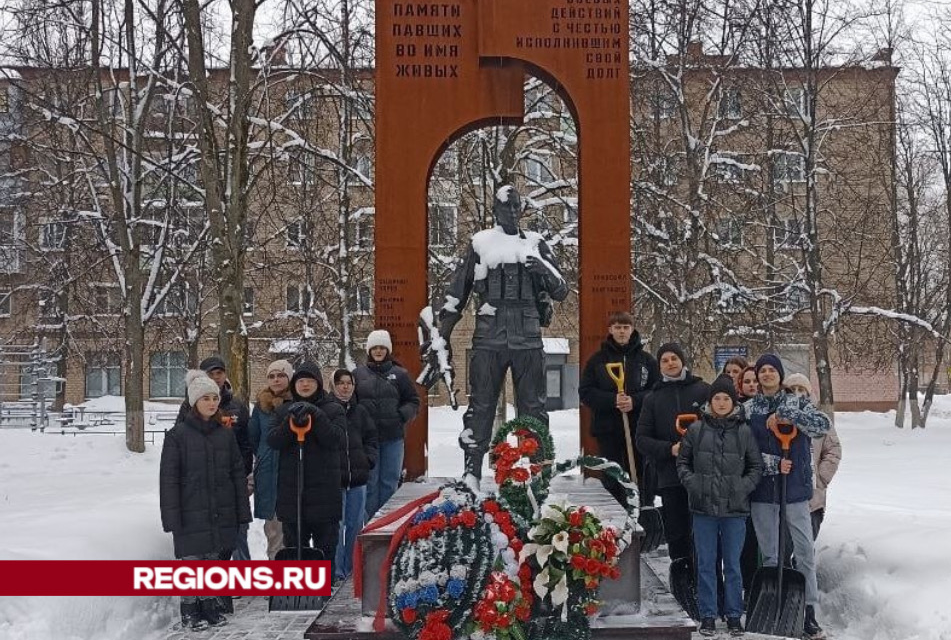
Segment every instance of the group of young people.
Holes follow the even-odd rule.
[[[686,560],[696,571],[700,634],[715,635],[717,618],[725,618],[730,634],[743,635],[744,589],[749,589],[756,567],[779,565],[780,499],[776,476],[785,475],[785,528],[790,536],[796,569],[804,574],[806,605],[804,630],[807,637],[817,640],[825,636],[815,617],[818,600],[814,543],[825,512],[825,489],[837,467],[842,449],[829,418],[812,403],[809,379],[798,373],[787,377],[780,357],[763,353],[751,367],[743,358],[732,358],[711,385],[691,371],[685,350],[675,341],[661,345],[655,357],[646,351],[630,314],[621,312],[610,316],[607,339],[586,364],[579,385],[580,400],[593,411],[592,432],[603,456],[631,470],[624,428],[629,424],[642,507],[653,506],[655,494],[660,496],[668,552],[672,561]],[[623,391],[619,391],[606,366],[620,362],[625,373]],[[790,423],[797,429],[785,458],[776,432],[786,433]],[[604,486],[621,501],[624,495],[617,483],[607,478]]]
[[[371,331],[366,344],[367,362],[351,371],[341,368],[333,372],[331,392],[325,390],[319,365],[307,360],[295,367],[285,359],[267,365],[267,386],[259,392],[250,415],[246,404],[233,399],[224,361],[217,355],[203,360],[199,369],[186,373],[187,396],[174,427],[165,435],[160,466],[160,504],[163,529],[173,535],[175,557],[185,560],[250,560],[247,540],[248,524],[253,520],[249,496],[254,495],[253,516],[264,521],[268,558],[273,560],[282,548],[297,546],[299,529],[302,544],[318,550],[332,562],[335,582],[350,576],[356,535],[396,490],[402,473],[405,429],[418,413],[419,397],[409,373],[392,358],[392,341],[387,330]],[[181,603],[182,626],[194,631],[226,622],[221,601],[215,597],[185,596]],[[298,439],[291,426],[311,426],[304,436],[301,523],[298,519]]]

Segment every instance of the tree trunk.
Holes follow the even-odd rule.
[[[145,342],[139,305],[132,301],[125,316],[125,350],[124,387],[126,418],[126,444],[129,451],[140,453],[145,452],[144,387],[144,366]]]

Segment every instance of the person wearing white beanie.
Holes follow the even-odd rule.
[[[388,331],[380,329],[372,331],[368,336],[366,346],[366,351],[369,355],[375,347],[382,347],[386,349],[388,353],[393,353],[391,336]],[[378,361],[383,359],[379,358]]]
[[[366,491],[366,505],[367,521],[371,520],[378,509],[387,502],[396,490],[403,472],[404,442],[406,427],[417,416],[420,400],[414,381],[407,370],[394,361],[392,354],[392,340],[388,330],[378,329],[370,333],[366,341],[367,362],[354,370],[355,397],[358,403],[368,411],[378,431],[379,448],[376,465],[371,469]]]
[[[185,375],[186,382],[188,402],[190,406],[194,408],[199,399],[206,395],[214,395],[220,402],[220,392],[217,383],[213,380],[202,370],[189,370]]]
[[[160,462],[160,508],[163,531],[172,533],[175,557],[179,559],[217,561],[224,551],[234,548],[240,525],[251,522],[251,515],[243,459],[233,432],[222,424],[219,412],[221,394],[217,383],[201,370],[189,370],[185,378],[189,408],[165,435]],[[213,595],[182,595],[180,610],[183,628],[198,630],[211,626],[219,626],[226,622],[217,597]]]
[[[808,398],[811,397],[812,390],[811,383],[808,377],[800,373],[792,373],[783,380],[783,385],[789,390],[797,395]]]

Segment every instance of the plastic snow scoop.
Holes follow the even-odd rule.
[[[786,513],[786,494],[787,474],[780,473],[778,478],[780,499],[778,555],[778,567],[761,567],[754,576],[750,592],[750,605],[746,628],[750,632],[795,638],[802,637],[805,612],[805,576],[797,570],[784,566],[785,544],[782,528]],[[799,432],[795,425],[770,419],[767,426],[780,443],[784,460],[788,459],[791,443]]]
[[[302,504],[304,463],[303,459],[304,445],[306,435],[312,428],[312,417],[308,415],[305,424],[301,426],[297,425],[292,417],[289,418],[290,428],[297,436],[298,449],[297,480],[297,536],[296,547],[285,547],[278,552],[275,557],[275,561],[303,561],[324,560],[324,555],[321,550],[303,546],[302,533]],[[324,607],[328,598],[324,596],[291,596],[277,595],[269,597],[269,611],[319,611]]]
[[[638,521],[645,533],[642,542],[641,551],[648,552],[657,548],[664,541],[664,532],[661,514],[656,508],[649,507],[640,509]],[[629,468],[628,472],[632,481],[638,485],[638,477],[628,413],[621,412]],[[608,374],[616,386],[618,394],[625,394],[625,372],[623,362],[614,362],[605,365]],[[639,494],[642,487],[638,486]]]
[[[694,413],[685,413],[683,414],[678,414],[675,419],[675,428],[681,438],[684,437],[688,429],[689,425],[699,420],[699,416]]]
[[[696,572],[692,558],[688,556],[672,560],[669,570],[669,584],[671,593],[689,616],[695,620],[700,620],[699,608],[697,594]]]

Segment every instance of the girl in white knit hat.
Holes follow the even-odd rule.
[[[173,534],[175,557],[184,560],[218,560],[221,551],[233,548],[239,525],[252,521],[243,459],[233,432],[222,424],[219,411],[220,393],[218,385],[204,371],[192,370],[186,374],[187,397],[190,408],[165,435],[160,464],[160,506],[163,530]],[[183,628],[200,629],[225,623],[216,596],[182,596],[181,613]]]

